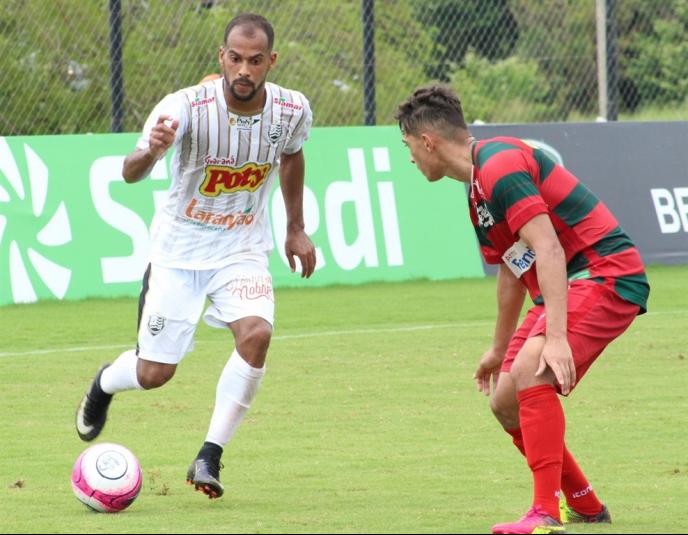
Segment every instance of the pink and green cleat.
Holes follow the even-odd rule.
[[[533,506],[518,522],[498,524],[492,527],[492,533],[497,534],[560,534],[565,533],[563,524],[558,521],[538,506]]]
[[[585,515],[577,512],[569,506],[565,500],[561,500],[560,503],[560,513],[561,519],[563,524],[586,523],[612,523],[612,519],[609,511],[606,505],[603,504],[602,509],[600,512],[594,515]]]

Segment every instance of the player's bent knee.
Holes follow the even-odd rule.
[[[249,346],[257,350],[266,351],[270,343],[272,332],[272,326],[264,320],[257,318],[244,328],[242,328],[237,340],[238,344],[242,346]]]
[[[162,386],[168,382],[174,376],[176,369],[176,365],[168,364],[147,362],[147,363],[137,368],[137,376],[140,386],[147,390],[157,388]]]
[[[490,400],[490,407],[495,417],[503,427],[508,428],[518,427],[518,403],[515,404],[509,400],[495,396]]]

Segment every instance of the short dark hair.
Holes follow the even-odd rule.
[[[417,136],[423,127],[431,126],[447,139],[453,138],[459,129],[468,130],[459,98],[451,89],[438,85],[431,85],[418,88],[406,101],[399,105],[394,118],[398,120],[400,128],[404,133]]]
[[[230,21],[226,27],[224,35],[224,42],[226,45],[229,34],[235,27],[244,26],[248,26],[262,30],[266,34],[268,41],[268,49],[272,51],[274,42],[274,30],[272,26],[265,17],[257,14],[249,13],[243,13],[236,16]]]

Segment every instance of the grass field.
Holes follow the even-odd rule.
[[[174,380],[159,391],[119,393],[112,406],[108,423],[99,440],[123,443],[138,455],[144,470],[144,486],[138,499],[124,514],[108,515],[91,513],[73,497],[68,478],[74,461],[85,446],[74,433],[73,412],[97,368],[135,342],[136,301],[132,299],[48,303],[0,308],[0,533],[30,532],[91,533],[365,532],[486,533],[494,522],[512,520],[524,512],[531,499],[530,475],[524,462],[491,415],[486,398],[476,392],[471,376],[478,359],[490,342],[494,308],[494,279],[439,282],[419,282],[278,291],[277,325],[264,384],[244,424],[226,451],[222,476],[227,494],[213,503],[184,484],[185,471],[204,438],[213,403],[216,380],[233,347],[229,333],[200,326],[195,349],[183,362]],[[649,313],[638,318],[630,330],[607,350],[566,403],[568,444],[614,515],[613,526],[573,526],[571,533],[686,533],[688,526],[688,266],[684,267],[653,267],[649,273],[653,288]]]

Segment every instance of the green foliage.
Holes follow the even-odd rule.
[[[567,0],[432,0],[424,3],[407,0],[375,0],[375,60],[377,123],[392,124],[395,108],[414,88],[435,79],[453,84],[466,99],[468,113],[485,120],[514,121],[550,121],[597,114],[597,72],[594,1]],[[194,84],[205,75],[218,70],[217,55],[226,23],[241,10],[263,13],[275,26],[278,64],[270,80],[300,90],[310,98],[317,126],[354,125],[363,123],[362,32],[360,0],[329,2],[322,0],[122,0],[124,46],[125,131],[138,131],[155,104],[168,92]],[[106,1],[57,0],[9,0],[0,12],[0,69],[2,73],[0,134],[55,134],[109,131],[111,118],[108,6]],[[688,0],[653,1],[625,0],[616,4],[621,112],[631,112],[671,107],[688,99]]]
[[[69,2],[41,3],[27,1],[4,4],[0,21],[0,69],[2,76],[0,95],[3,110],[0,114],[0,132],[54,134],[109,130],[109,93],[98,88],[108,87],[109,69],[107,25],[97,21],[107,20],[107,4],[100,2]],[[89,28],[89,32],[75,31],[83,25]],[[57,8],[63,11],[58,17]]]
[[[628,45],[629,60],[625,70],[626,76],[633,81],[640,100],[644,103],[660,102],[665,104],[683,101],[688,95],[688,41],[686,37],[688,25],[688,8],[684,2],[681,6],[675,6],[674,13],[665,18],[653,20],[651,31],[640,33],[634,41]]]
[[[434,0],[427,2],[418,2],[415,6],[419,19],[425,21],[427,25],[433,29],[432,33],[434,45],[431,57],[426,68],[427,76],[448,82],[452,65],[462,62],[469,48],[473,49],[477,55],[493,60],[503,59],[512,53],[519,37],[519,31],[514,17],[507,5],[507,0]]]
[[[491,123],[504,122],[541,122],[555,120],[561,112],[551,101],[552,89],[546,77],[538,68],[538,64],[533,60],[525,61],[517,57],[511,57],[494,63],[469,51],[462,66],[451,73],[450,84],[459,95],[463,104],[467,121],[471,122],[478,120]]]
[[[547,7],[539,0],[512,0],[511,5],[521,32],[516,54],[526,60],[535,60],[539,67],[539,72],[547,79],[552,93],[551,97],[556,104],[559,120],[566,119],[568,113],[573,109],[587,113],[597,108],[597,82],[594,9],[591,2],[555,0]]]

